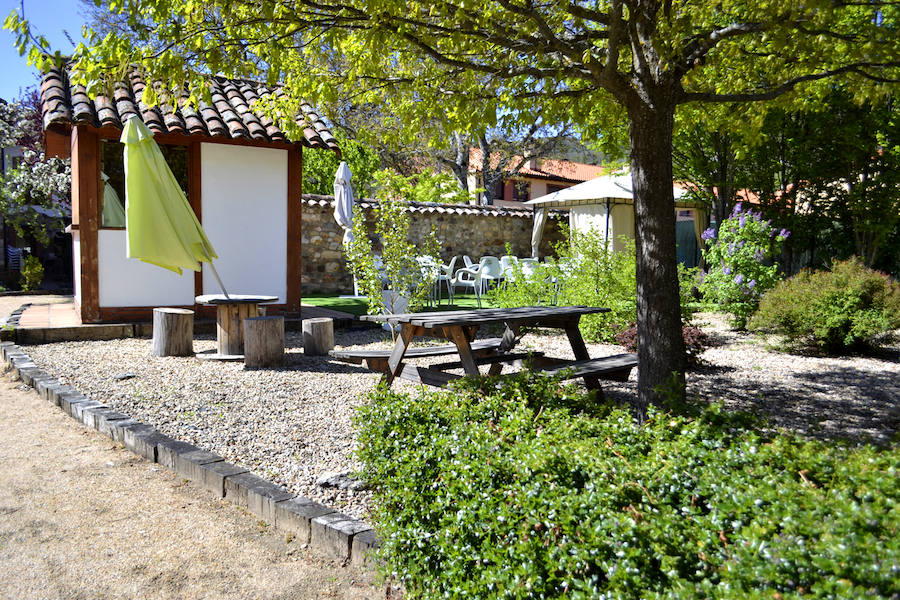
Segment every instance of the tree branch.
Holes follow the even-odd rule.
[[[784,82],[769,90],[758,92],[746,92],[727,94],[721,94],[713,92],[684,92],[679,98],[679,103],[695,102],[699,101],[708,102],[743,102],[771,100],[790,91],[802,83],[824,79],[838,75],[851,73],[856,74],[871,80],[884,83],[893,83],[900,82],[899,79],[879,76],[866,72],[865,68],[895,68],[900,67],[900,61],[894,61],[883,63],[856,63],[838,68],[797,77]]]

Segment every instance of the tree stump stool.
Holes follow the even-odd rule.
[[[284,346],[285,342],[284,317],[280,316],[261,316],[243,319],[244,355],[245,366],[253,368],[282,366],[284,361]]]
[[[188,356],[193,355],[193,329],[194,311],[186,309],[165,307],[165,308],[153,308],[153,321],[152,356]]]
[[[243,323],[244,319],[258,317],[258,304],[247,302],[224,304],[217,304],[217,351],[219,355],[231,356],[244,354]]]
[[[311,318],[302,321],[302,334],[304,354],[308,356],[315,356],[326,355],[334,346],[333,319],[329,318]]]

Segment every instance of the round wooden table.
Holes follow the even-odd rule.
[[[223,294],[209,294],[195,297],[195,302],[199,304],[212,305],[217,306],[217,354],[197,354],[198,358],[217,360],[242,360],[244,352],[242,319],[259,316],[259,304],[270,303],[278,300],[278,296],[250,295],[244,295],[232,294],[227,297]]]

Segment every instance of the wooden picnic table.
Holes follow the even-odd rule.
[[[559,372],[569,366],[575,376],[583,377],[588,388],[600,390],[600,376],[610,375],[615,379],[627,378],[631,369],[636,363],[635,355],[627,354],[591,360],[578,326],[582,315],[609,312],[608,308],[580,306],[532,306],[526,307],[361,316],[361,320],[385,322],[401,326],[396,341],[383,369],[383,380],[390,385],[397,376],[425,384],[441,386],[462,376],[444,372],[449,368],[462,368],[468,376],[480,376],[479,365],[491,364],[489,375],[499,374],[504,363],[523,357],[510,352],[517,342],[522,327],[554,328],[565,330],[576,361],[545,358],[540,362],[554,372]],[[418,337],[430,337],[448,340],[454,344],[460,361],[427,367],[418,367],[404,362],[411,344]],[[474,354],[472,346],[478,328],[484,325],[504,325],[504,331],[495,355],[487,356]]]

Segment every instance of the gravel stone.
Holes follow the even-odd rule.
[[[296,494],[326,505],[355,518],[368,519],[371,491],[316,485],[325,474],[343,473],[353,477],[361,470],[355,455],[358,446],[352,420],[355,409],[362,405],[381,377],[360,366],[302,354],[302,332],[286,332],[285,364],[279,368],[246,371],[240,362],[200,361],[192,357],[151,357],[151,340],[145,338],[57,343],[22,348],[40,368],[93,399],[154,428],[163,434],[214,453]],[[889,441],[900,426],[900,345],[889,345],[880,356],[828,357],[780,353],[770,349],[765,339],[731,330],[721,315],[705,313],[695,316],[695,322],[722,344],[701,354],[702,365],[687,372],[688,394],[703,401],[722,400],[729,409],[753,410],[766,416],[771,427],[788,427],[806,435]],[[550,356],[574,359],[566,336],[560,331],[533,331],[524,336],[516,350],[539,350]],[[335,330],[336,349],[363,346],[367,349],[390,349],[390,336],[377,328]],[[635,369],[627,382],[603,382],[607,398],[626,404],[637,394]],[[592,358],[622,353],[620,345],[587,344]],[[193,347],[197,353],[216,349],[214,336],[196,336]],[[399,379],[393,388],[414,392],[420,387]],[[501,332],[480,330],[479,336],[494,337]],[[135,374],[133,378],[117,381],[114,374]],[[443,362],[447,357],[436,357],[422,362]]]

